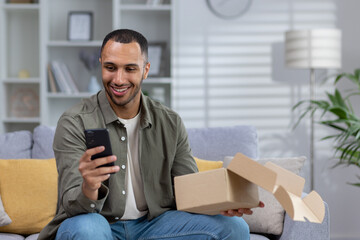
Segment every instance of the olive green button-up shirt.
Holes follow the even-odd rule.
[[[127,165],[127,136],[125,128],[118,118],[107,100],[106,94],[104,89],[97,94],[83,101],[64,113],[60,118],[56,130],[53,147],[56,159],[59,176],[58,182],[59,194],[59,206],[55,218],[41,231],[39,239],[54,239],[61,222],[70,217],[86,213],[100,213],[111,223],[118,221],[124,213],[126,200],[125,177]],[[144,189],[145,198],[148,206],[148,219],[150,220],[168,210],[176,209],[173,185],[173,180],[175,176],[196,172],[197,168],[190,149],[185,128],[180,117],[173,111],[152,100],[146,96],[141,95],[141,104],[139,150],[139,158],[140,168]],[[109,131],[113,154],[117,156],[115,164],[121,166],[125,164],[125,168],[120,167],[120,171],[115,174],[111,175],[110,179],[104,182],[99,190],[99,199],[95,201],[89,199],[83,195],[81,190],[82,178],[78,170],[80,158],[86,150],[84,129],[107,128]]]

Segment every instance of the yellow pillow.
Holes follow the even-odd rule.
[[[5,232],[23,234],[31,234],[40,232],[49,222],[55,215],[57,203],[57,172],[55,159],[14,159],[6,160],[0,159],[0,193],[6,213],[7,213],[12,221],[9,225],[0,227],[0,232]]]
[[[200,172],[216,169],[224,167],[223,166],[223,162],[221,161],[215,161],[205,160],[194,157],[195,160],[199,171]]]

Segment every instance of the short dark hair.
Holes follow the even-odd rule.
[[[141,53],[144,57],[145,63],[149,62],[148,61],[148,43],[146,38],[140,33],[136,31],[129,29],[117,29],[107,34],[103,41],[101,48],[101,54],[103,50],[103,49],[108,41],[111,40],[121,43],[127,43],[136,42],[140,45]]]

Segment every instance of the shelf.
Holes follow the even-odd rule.
[[[27,79],[21,78],[7,78],[3,80],[3,83],[6,84],[39,84],[40,82],[40,78],[25,78]]]
[[[102,43],[102,41],[72,41],[74,42],[68,41],[49,41],[47,45],[49,47],[101,47]]]
[[[172,83],[171,78],[163,78],[153,77],[149,77],[143,81],[143,84],[170,84]]]
[[[5,123],[38,123],[40,122],[40,118],[36,117],[35,118],[31,117],[27,118],[20,118],[13,117],[9,118],[6,118],[2,121]]]
[[[126,11],[130,10],[139,11],[170,11],[171,9],[171,5],[166,4],[162,5],[155,5],[137,4],[122,4],[120,7],[120,11]]]
[[[83,98],[87,98],[93,95],[92,93],[85,92],[81,92],[79,93],[68,94],[66,93],[47,93],[47,97],[50,98],[66,98],[70,99]]]
[[[17,4],[5,3],[3,7],[6,10],[15,11],[32,10],[39,10],[39,5],[38,3],[30,4]]]

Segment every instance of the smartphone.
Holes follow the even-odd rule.
[[[87,149],[88,149],[100,146],[104,146],[106,148],[103,152],[96,154],[91,157],[92,160],[103,157],[106,157],[112,155],[111,142],[110,143],[109,133],[107,129],[105,128],[100,128],[98,129],[87,129],[84,131],[85,135]],[[114,162],[106,164],[100,166],[98,167],[114,166]]]

